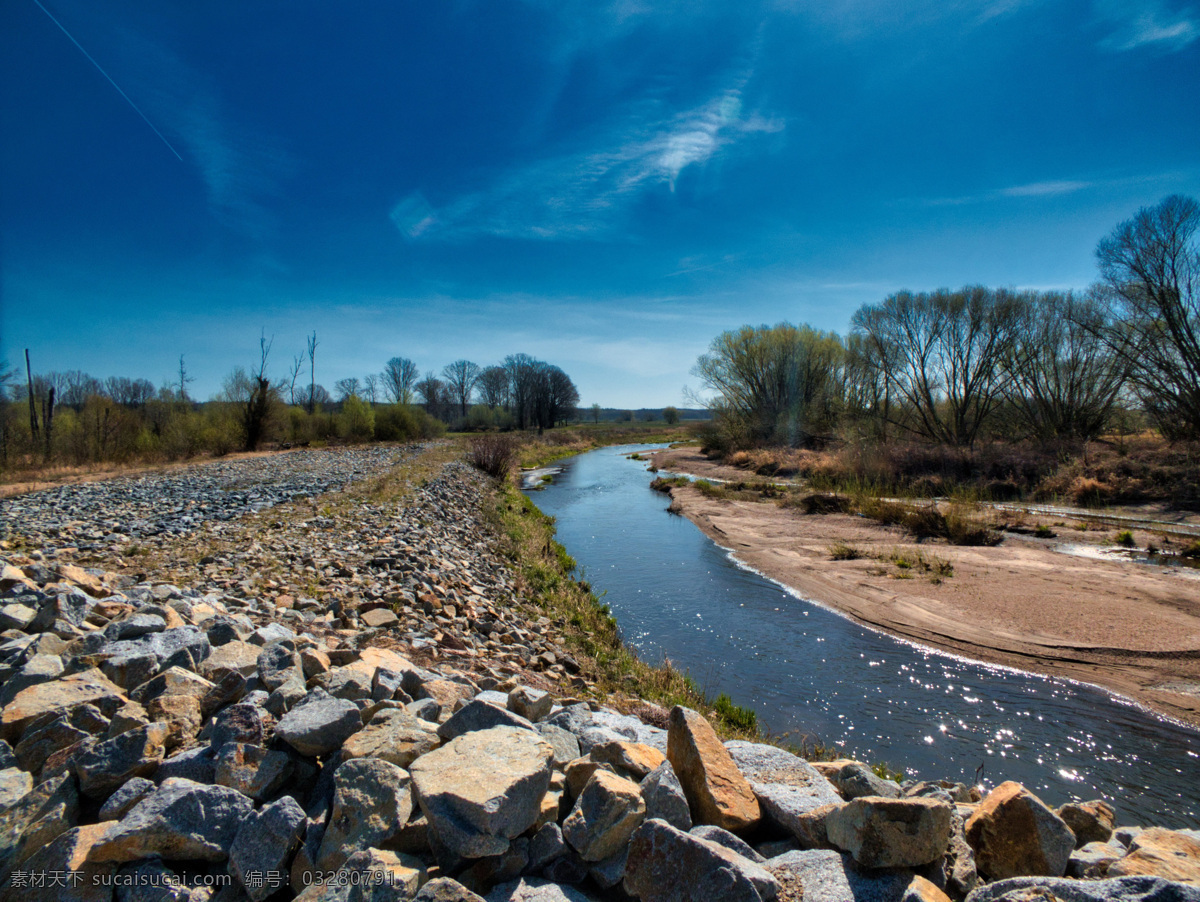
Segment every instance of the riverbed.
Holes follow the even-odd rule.
[[[710,693],[726,692],[739,704],[755,707],[761,722],[773,735],[799,746],[819,743],[867,761],[884,762],[914,778],[945,778],[993,785],[1005,779],[1019,780],[1051,804],[1102,797],[1117,806],[1120,822],[1200,827],[1200,733],[1090,686],[972,662],[869,630],[747,569],[685,519],[666,512],[670,499],[649,489],[651,477],[639,463],[625,459],[632,447],[602,449],[561,462],[562,470],[546,488],[531,494],[537,506],[557,520],[558,538],[617,617],[626,640],[652,663],[668,657]]]

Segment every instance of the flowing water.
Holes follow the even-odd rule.
[[[602,449],[561,462],[563,470],[548,487],[530,495],[540,509],[557,519],[557,536],[619,621],[624,637],[650,663],[669,658],[712,695],[722,692],[758,712],[760,725],[795,745],[818,740],[862,761],[885,762],[913,777],[996,784],[1007,778],[1021,782],[1053,806],[1072,800],[1105,798],[1117,808],[1119,823],[1200,827],[1200,733],[1152,714],[1093,687],[972,662],[904,642],[860,626],[742,567],[684,518],[666,513],[669,497],[651,490],[645,465],[625,458],[634,447]]]

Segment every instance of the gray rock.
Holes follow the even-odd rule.
[[[12,807],[31,791],[34,784],[30,773],[15,767],[11,767],[0,770],[0,812]]]
[[[778,880],[763,867],[721,846],[680,831],[661,820],[648,820],[634,833],[629,845],[623,884],[625,890],[645,902],[704,902],[717,899],[727,902],[768,902],[776,897],[779,887]]]
[[[293,674],[290,678],[272,692],[262,706],[275,717],[280,718],[298,704],[304,700],[308,693],[302,680]]]
[[[540,828],[531,839],[529,849],[529,868],[532,873],[540,872],[546,865],[567,852],[567,847],[563,837],[561,829],[557,823],[547,823]]]
[[[793,851],[768,860],[765,866],[782,880],[796,880],[803,886],[803,902],[899,902],[912,877],[906,872],[886,872],[864,873],[856,869],[850,856],[827,850]]]
[[[354,852],[343,866],[342,871],[363,876],[356,878],[352,877],[347,902],[406,902],[411,899],[425,878],[425,867],[419,859],[376,848],[369,848]]]
[[[625,846],[612,856],[597,862],[591,863],[588,870],[589,876],[600,886],[606,889],[611,889],[622,883],[625,873],[629,851],[629,847]]]
[[[315,690],[293,707],[277,724],[275,734],[302,754],[316,757],[326,755],[340,747],[343,742],[363,726],[358,707],[348,700],[332,698],[322,690]]]
[[[581,756],[581,751],[578,739],[573,733],[559,726],[547,723],[539,723],[534,726],[537,731],[553,748],[555,765],[560,767],[568,762]]]
[[[343,745],[343,754],[350,758],[376,757],[386,760],[402,768],[407,768],[417,758],[440,745],[441,740],[433,724],[415,717],[402,709],[386,709],[377,712],[367,725],[348,739]]]
[[[1067,868],[1067,876],[1078,879],[1092,879],[1103,878],[1111,864],[1124,856],[1128,850],[1117,843],[1105,842],[1091,842],[1071,853]]]
[[[238,879],[253,902],[260,902],[287,882],[287,863],[300,840],[306,820],[303,810],[294,799],[285,796],[247,817],[238,829],[229,854],[229,867],[234,876]]]
[[[689,831],[690,835],[718,844],[743,857],[760,864],[765,863],[766,859],[743,840],[734,834],[722,828],[711,825],[700,825],[693,828]]]
[[[133,777],[113,792],[99,810],[99,817],[101,821],[112,820],[119,820],[138,803],[157,788],[153,781],[140,777]]]
[[[150,859],[124,864],[117,868],[116,877],[117,887],[116,902],[192,902],[192,892],[182,881],[181,876],[158,860]],[[196,893],[197,900],[205,897],[202,893]]]
[[[270,623],[254,630],[247,640],[253,645],[266,646],[273,642],[288,639],[293,640],[297,637],[293,631],[277,623]]]
[[[523,878],[516,881],[499,885],[486,895],[486,902],[592,902],[592,898],[577,888],[559,885],[550,881],[533,878]]]
[[[132,639],[107,643],[98,655],[101,669],[107,677],[115,683],[128,689],[139,685],[163,670],[176,666],[193,671],[212,651],[206,635],[195,627],[185,626],[145,635]]]
[[[223,709],[214,716],[209,736],[209,742],[213,749],[219,749],[228,743],[241,743],[261,745],[264,734],[264,726],[262,713],[256,706],[245,704],[234,704]]]
[[[624,848],[634,830],[642,823],[645,813],[645,805],[636,783],[605,770],[597,770],[586,784],[569,816],[564,820],[562,828],[564,837],[586,862],[596,862],[614,855]]]
[[[8,868],[20,862],[76,825],[79,818],[79,796],[75,781],[70,775],[60,774],[36,785],[6,810],[0,810],[0,874],[6,873]]]
[[[646,804],[646,819],[662,819],[679,830],[686,832],[692,829],[692,820],[687,800],[682,787],[669,761],[665,761],[645,777],[640,785],[640,789]]]
[[[131,777],[152,775],[157,769],[164,756],[168,728],[166,724],[153,723],[126,732],[114,738],[96,744],[73,759],[73,769],[79,780],[81,790],[91,797],[105,799]]]
[[[403,673],[382,667],[376,670],[372,681],[371,692],[371,698],[376,701],[391,700],[401,701],[406,704],[413,701],[403,687]]]
[[[215,782],[215,753],[211,748],[199,747],[186,750],[163,760],[154,773],[154,779],[160,784],[170,779],[184,779],[199,783],[210,784]]]
[[[288,754],[280,751],[270,751],[258,746],[241,743],[226,743],[216,754],[215,780],[217,784],[233,788],[255,800],[265,799],[280,789],[293,772],[293,764]]]
[[[418,800],[437,840],[457,855],[470,858],[501,854],[508,848],[509,841],[531,827],[537,820],[550,783],[552,748],[532,730],[504,726],[468,733],[417,759],[410,768]]]
[[[878,776],[865,764],[855,761],[847,761],[830,780],[837,788],[843,798],[848,801],[865,796],[874,796],[888,798],[899,798],[902,794],[900,786],[891,780],[886,780]]]
[[[62,659],[59,655],[37,654],[32,656],[21,668],[6,679],[3,686],[0,686],[0,707],[7,705],[23,689],[58,678],[65,671]]]
[[[167,626],[165,619],[157,614],[135,612],[120,620],[110,622],[104,629],[105,637],[111,641],[117,641],[137,638],[152,633],[163,632]]]
[[[750,784],[767,819],[778,827],[800,837],[804,832],[800,817],[823,805],[841,803],[842,799],[831,783],[804,760],[782,749],[757,743],[742,741],[729,741],[724,744],[738,768]]]
[[[1158,877],[1133,876],[1097,881],[1077,881],[1061,878],[1033,877],[1021,877],[1006,879],[976,889],[967,898],[966,902],[1021,902],[1053,898],[1059,902],[1200,902],[1200,887],[1173,882]]]
[[[253,810],[253,804],[249,798],[234,790],[223,787],[203,785],[182,779],[170,779],[136,805],[123,819],[115,824],[93,848],[90,859],[97,862],[111,861],[120,862],[155,856],[168,860],[224,860],[241,824]]]
[[[413,701],[405,706],[406,710],[414,716],[437,725],[441,711],[441,706],[437,701],[431,698],[421,698]]]
[[[0,769],[5,769],[18,766],[18,762],[14,751],[11,745],[5,740],[0,740]]]
[[[290,679],[295,678],[303,684],[304,678],[300,657],[292,640],[285,639],[273,642],[263,647],[257,658],[257,672],[260,683],[270,691],[277,689]]]
[[[354,850],[383,844],[394,837],[408,820],[413,808],[412,781],[408,772],[386,761],[372,758],[347,760],[334,774],[335,788],[332,808],[316,864],[320,871],[336,870]]]
[[[437,732],[442,739],[448,741],[470,732],[489,729],[500,726],[520,728],[534,730],[533,724],[526,719],[508,710],[477,699],[473,699],[457,711],[444,723],[438,727]]]
[[[414,902],[486,902],[483,898],[451,878],[440,877],[429,881],[421,889],[414,898]]]
[[[354,701],[373,698],[373,674],[354,667],[337,667],[314,678],[313,685],[322,688],[333,697]]]

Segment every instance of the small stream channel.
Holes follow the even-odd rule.
[[[1006,779],[1020,781],[1053,806],[1071,800],[1105,798],[1117,808],[1119,823],[1200,827],[1200,732],[1157,716],[1092,687],[963,660],[866,629],[741,567],[687,519],[666,513],[670,498],[650,490],[651,473],[625,456],[637,447],[604,448],[564,461],[553,483],[530,495],[540,509],[557,519],[557,536],[617,618],[626,639],[650,663],[668,657],[710,693],[727,692],[736,703],[757,709],[760,725],[794,743],[817,740],[865,761],[885,762],[915,778],[943,778],[994,785]]]

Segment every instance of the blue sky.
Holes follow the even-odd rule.
[[[575,379],[585,404],[628,407],[680,404],[696,357],[721,330],[786,319],[844,332],[855,308],[897,290],[967,285],[1080,288],[1095,280],[1094,245],[1119,222],[1170,193],[1200,194],[1200,5],[1172,0],[919,0],[676,2],[569,0],[330,4],[299,0],[231,4],[57,0],[0,3],[0,356],[15,366],[28,346],[36,369],[168,379],[184,353],[197,396],[209,397],[234,365],[256,362],[260,331],[274,339],[270,370],[279,377],[316,329],[318,382],[377,371],[390,356],[412,357],[425,372],[464,356],[485,365],[519,351],[559,364]]]

